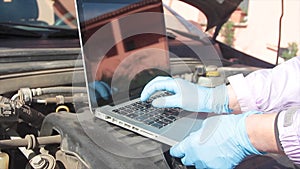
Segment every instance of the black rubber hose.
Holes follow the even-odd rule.
[[[33,126],[37,128],[40,128],[43,121],[45,117],[45,115],[38,111],[26,105],[23,105],[23,106],[17,109],[16,112],[17,110],[19,114],[19,118],[23,119],[26,123],[30,123]]]

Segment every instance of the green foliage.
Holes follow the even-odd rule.
[[[295,42],[291,42],[293,43],[288,43],[288,47],[287,49],[289,50],[283,51],[282,55],[282,59],[283,58],[286,60],[290,59],[295,56],[297,55],[298,49],[298,44]]]
[[[225,23],[222,28],[221,35],[222,36],[224,37],[224,43],[228,45],[229,46],[233,46],[234,38],[234,23],[231,21],[229,21]]]

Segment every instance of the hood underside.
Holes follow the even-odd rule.
[[[216,26],[224,24],[242,1],[243,0],[180,0],[191,5],[197,8],[203,12],[206,16],[208,21],[207,26],[207,31],[215,26]]]
[[[206,16],[208,21],[207,26],[207,31],[215,26],[221,25],[225,23],[233,12],[235,11],[238,6],[243,0],[179,0],[181,1],[191,5],[197,8],[203,12]],[[70,1],[57,0],[59,1],[55,1],[57,6],[59,4],[60,6],[68,8],[68,11],[73,15],[71,16],[75,16],[75,12],[74,3],[69,3],[74,1]]]

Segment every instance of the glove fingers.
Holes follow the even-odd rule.
[[[194,165],[194,163],[188,159],[191,159],[187,157],[183,157],[181,160],[182,164],[184,164],[186,166],[190,166]]]
[[[181,142],[177,144],[172,147],[171,147],[170,151],[170,155],[174,157],[181,158],[185,156],[184,150],[182,150],[182,146],[183,142]]]
[[[186,140],[182,141],[184,142],[181,142],[178,144],[174,146],[170,149],[170,155],[178,158],[181,158],[182,165],[183,164],[187,166],[195,165],[194,164],[191,158],[191,157],[188,156],[188,154],[186,154],[186,149],[189,148],[186,144]]]
[[[149,99],[151,95],[158,91],[173,91],[174,89],[174,83],[172,78],[168,77],[158,77],[148,83],[144,88],[141,94],[141,101],[145,101]]]
[[[208,168],[206,164],[200,160],[199,160],[194,163],[196,164],[194,164],[196,169],[199,169]]]
[[[161,97],[153,100],[152,103],[152,104],[154,107],[163,108],[177,107],[181,107],[180,101],[180,97],[179,99],[178,95],[173,95],[171,96]]]
[[[110,89],[108,85],[102,82],[95,82],[95,84],[94,88],[100,96],[102,98],[106,100],[108,100],[111,95],[111,93]]]

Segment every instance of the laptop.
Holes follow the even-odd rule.
[[[162,143],[172,146],[182,140],[192,132],[200,128],[203,120],[198,113],[185,111],[179,108],[156,108],[151,105],[151,101],[157,97],[171,94],[166,92],[159,92],[152,97],[146,102],[141,102],[139,98],[144,86],[150,81],[158,76],[171,76],[170,69],[170,61],[163,10],[163,6],[161,0],[75,0],[78,21],[81,49],[83,58],[86,82],[88,87],[89,105],[92,113],[96,117]]]

